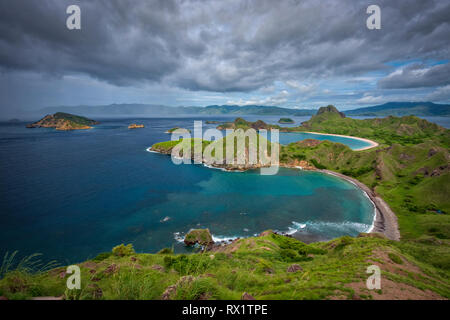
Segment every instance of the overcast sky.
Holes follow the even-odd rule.
[[[95,105],[115,103],[142,103],[172,105],[201,106],[216,104],[249,104],[272,105],[294,108],[315,108],[327,104],[334,104],[342,110],[394,101],[417,101],[450,102],[450,1],[401,0],[369,1],[342,0],[330,1],[306,0],[203,1],[73,0],[0,0],[0,111],[4,114],[19,110],[29,110],[58,105]],[[81,7],[81,30],[68,30],[66,26],[66,7],[75,3]],[[367,6],[377,4],[381,9],[381,30],[370,30],[366,28]]]

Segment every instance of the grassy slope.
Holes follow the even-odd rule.
[[[355,298],[355,294],[361,299],[372,299],[382,295],[383,291],[356,290],[351,284],[365,283],[367,266],[374,263],[381,265],[383,279],[389,279],[399,284],[408,292],[430,290],[444,297],[450,297],[450,291],[447,275],[436,268],[419,262],[405,250],[389,240],[374,238],[357,238],[343,237],[329,242],[306,245],[294,239],[272,234],[267,234],[260,237],[236,240],[232,245],[217,251],[185,255],[161,254],[133,254],[120,257],[111,253],[99,255],[99,257],[81,264],[82,276],[82,289],[77,292],[69,292],[65,290],[65,279],[59,275],[65,268],[53,270],[47,273],[32,275],[15,272],[8,274],[0,283],[0,294],[12,298],[27,298],[33,296],[60,296],[66,293],[66,298],[89,299],[97,298],[108,299],[161,299],[169,286],[176,286],[169,296],[170,299],[240,299],[243,293],[247,292],[257,299],[306,299]],[[286,271],[293,264],[301,265],[302,270],[294,273]],[[389,259],[380,257],[379,252],[389,253]],[[102,295],[97,294],[100,287]]]
[[[60,112],[54,114],[54,118],[57,119],[61,119],[69,121],[70,123],[73,127],[88,126],[95,125],[97,122],[88,118],[71,114]]]

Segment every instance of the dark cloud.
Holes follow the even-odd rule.
[[[58,76],[80,73],[120,86],[128,86],[146,82],[160,82],[194,91],[200,90],[224,92],[239,91],[246,92],[269,86],[276,80],[300,79],[305,80],[324,79],[335,76],[357,76],[369,72],[389,69],[387,62],[411,58],[440,60],[450,57],[448,40],[450,4],[443,1],[377,1],[382,11],[382,30],[370,30],[366,28],[366,8],[373,2],[368,0],[304,1],[276,1],[270,0],[248,1],[177,1],[99,0],[95,1],[55,0],[25,1],[0,1],[0,69],[7,71],[23,70]],[[69,4],[79,4],[82,11],[82,31],[68,31],[65,26],[65,10]],[[428,85],[441,82],[442,71],[437,67],[422,81]],[[392,87],[393,83],[387,78],[380,82],[380,86]],[[406,72],[403,83],[415,83]]]
[[[441,64],[429,67],[422,64],[412,64],[407,66],[402,69],[397,70],[386,77],[378,81],[378,86],[381,88],[393,89],[391,88],[409,88],[432,87],[450,84],[450,64]]]

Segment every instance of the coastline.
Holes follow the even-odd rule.
[[[400,240],[400,235],[397,218],[395,214],[384,200],[373,192],[371,189],[361,182],[348,176],[330,170],[310,169],[305,169],[293,166],[285,165],[280,165],[280,167],[291,168],[291,169],[296,168],[302,170],[315,171],[335,176],[354,184],[366,194],[375,207],[375,216],[371,227],[368,233],[381,233],[391,240],[398,241]],[[214,167],[203,164],[207,168],[221,169],[228,172],[232,172],[235,170],[225,170],[221,168]],[[160,152],[153,150],[150,147],[145,150],[149,152],[164,154]]]
[[[380,145],[376,142],[372,140],[367,139],[353,136],[342,135],[338,134],[330,134],[326,133],[314,132],[305,131],[303,132],[311,134],[324,135],[335,136],[340,137],[349,138],[365,142],[370,144],[369,146],[361,148],[355,149],[352,150],[354,151],[361,151],[373,148],[378,146]]]
[[[359,181],[355,179],[339,173],[333,171],[327,170],[317,170],[317,171],[335,176],[341,178],[350,182],[354,184],[367,194],[367,195],[374,205],[375,207],[375,216],[372,228],[367,233],[381,233],[391,240],[398,241],[400,240],[400,235],[397,218],[395,214],[384,200],[373,192],[373,191],[364,184]]]

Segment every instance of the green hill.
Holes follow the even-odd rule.
[[[52,115],[48,115],[36,122],[25,126],[28,128],[38,128],[42,127],[49,128],[54,128],[57,130],[69,130],[88,129],[92,126],[98,124],[99,122],[84,117],[62,112],[58,112]]]

